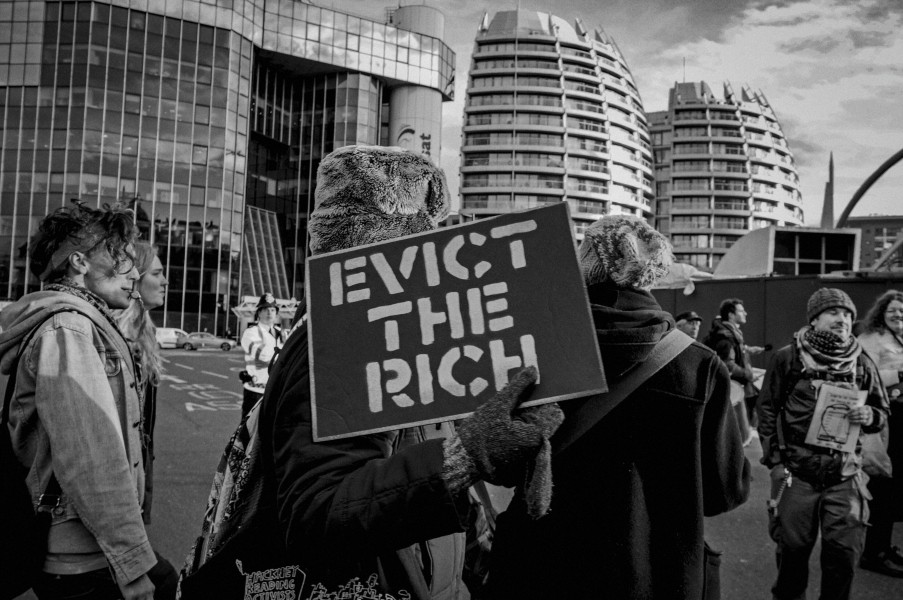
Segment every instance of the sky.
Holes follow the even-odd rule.
[[[668,92],[677,81],[706,81],[719,98],[725,81],[737,92],[745,85],[764,93],[776,114],[796,160],[807,226],[820,224],[830,153],[834,154],[835,174],[834,218],[838,218],[864,180],[903,147],[903,0],[631,0],[519,0],[521,10],[548,11],[551,3],[554,14],[570,22],[578,16],[588,28],[600,26],[617,42],[631,70],[647,112],[667,109]],[[374,0],[313,0],[315,4],[381,20],[387,6],[425,4],[439,8],[446,16],[446,41],[457,54],[455,100],[444,104],[441,167],[445,170],[456,208],[459,183],[459,151],[464,102],[473,42],[483,14],[516,8],[518,0]],[[853,215],[886,214],[903,215],[903,160],[876,182],[852,211]]]

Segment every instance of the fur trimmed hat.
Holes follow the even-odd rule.
[[[820,288],[811,295],[807,303],[807,322],[810,322],[827,309],[837,307],[845,308],[852,312],[852,320],[855,320],[857,315],[857,309],[851,298],[842,290],[835,288]]]
[[[339,148],[325,157],[318,168],[315,207],[310,216],[309,229],[311,254],[319,254],[359,246],[435,229],[440,221],[447,216],[449,209],[449,193],[443,172],[428,159],[399,147],[386,147],[356,145]]]
[[[654,229],[643,219],[625,215],[607,215],[589,226],[584,233],[584,239],[578,248],[578,255],[585,282],[589,285],[609,280],[619,286],[647,290],[669,271],[673,258],[670,244],[665,236]]]

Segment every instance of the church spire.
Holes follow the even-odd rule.
[[[833,153],[831,151],[829,163],[829,175],[828,180],[825,185],[824,200],[823,210],[821,220],[821,228],[830,229],[834,229],[834,168]]]

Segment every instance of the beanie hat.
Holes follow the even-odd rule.
[[[585,283],[589,285],[609,280],[619,286],[648,290],[669,271],[673,258],[670,244],[666,238],[640,218],[623,215],[606,215],[585,229],[584,238],[578,249],[578,256]]]
[[[449,211],[449,195],[444,173],[427,158],[398,147],[386,147],[354,145],[339,148],[325,157],[318,168],[315,195],[315,207],[309,218],[310,249],[312,254],[319,254],[377,242],[435,229]]]
[[[812,294],[807,303],[807,322],[811,322],[815,318],[824,311],[830,308],[839,307],[845,308],[852,312],[852,320],[856,320],[857,310],[851,298],[842,290],[835,288],[821,288]]]

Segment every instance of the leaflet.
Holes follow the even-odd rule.
[[[819,388],[813,416],[806,436],[805,443],[846,452],[854,452],[859,433],[861,424],[850,422],[847,417],[849,411],[865,404],[867,391],[840,387],[829,383],[823,383]]]

